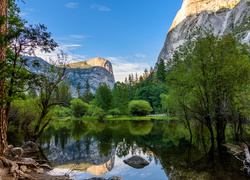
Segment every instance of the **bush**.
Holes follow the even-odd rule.
[[[102,109],[98,107],[96,107],[93,112],[92,116],[97,116],[99,120],[103,120],[103,119],[106,115],[105,111]]]
[[[129,112],[134,116],[144,116],[150,114],[153,110],[149,103],[149,102],[142,100],[134,100],[130,102],[129,105]]]
[[[76,98],[74,99],[70,102],[71,104],[71,108],[73,112],[73,115],[76,117],[81,117],[85,115],[85,113],[86,115],[89,109],[89,105],[88,104],[83,102],[81,99]]]
[[[109,114],[113,116],[113,117],[121,115],[120,114],[120,110],[118,108],[114,108],[114,109],[109,110]]]
[[[55,116],[60,117],[68,117],[72,115],[72,110],[69,108],[62,106],[56,105],[54,108],[53,113],[54,111]]]

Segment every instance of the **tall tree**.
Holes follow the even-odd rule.
[[[107,112],[109,110],[112,108],[112,93],[110,87],[105,83],[100,83],[96,92],[95,97],[95,103],[100,107]]]
[[[90,88],[89,80],[87,78],[85,85],[85,89],[82,96],[84,101],[87,103],[88,103],[93,100],[93,95]]]
[[[7,128],[8,124],[6,116],[6,110],[5,81],[5,71],[6,51],[6,47],[5,36],[7,32],[7,18],[8,4],[8,0],[1,0],[0,5],[0,38],[1,36],[0,41],[0,134],[0,157],[2,157],[5,153],[8,147],[7,138]]]
[[[158,82],[164,82],[162,83],[166,82],[166,66],[163,59],[162,58],[158,64],[157,62],[157,69],[156,74]]]

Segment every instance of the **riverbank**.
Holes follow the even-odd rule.
[[[103,121],[143,121],[160,120],[164,120],[168,121],[173,120],[179,120],[175,117],[163,116],[120,116],[118,117],[108,116],[104,118],[103,117]],[[73,120],[74,121],[96,121],[101,120],[97,117],[89,116],[83,116],[85,117],[78,118],[72,117],[58,118],[58,120],[63,121]]]

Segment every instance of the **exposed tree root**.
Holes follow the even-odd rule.
[[[250,155],[248,147],[246,144],[243,144],[245,154],[245,158],[246,157],[244,161],[243,160],[244,167],[247,171],[248,175],[250,175]]]
[[[9,173],[11,175],[15,178],[18,179],[36,180],[37,179],[28,174],[24,173],[23,172],[19,170],[19,167],[17,163],[13,161],[7,159],[3,157],[0,157],[0,161],[2,162],[5,167],[9,167],[10,168]]]

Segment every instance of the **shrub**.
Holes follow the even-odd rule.
[[[85,115],[85,113],[86,115],[89,109],[89,105],[88,104],[83,102],[81,99],[76,98],[74,99],[70,102],[71,104],[71,108],[73,112],[73,115],[76,117],[81,117]]]
[[[114,109],[109,110],[109,114],[113,116],[113,117],[121,115],[120,114],[120,110],[118,108],[114,108]]]
[[[99,120],[104,120],[102,119],[106,116],[106,112],[102,109],[98,107],[96,107],[93,112],[92,116],[97,116]]]
[[[62,106],[56,105],[54,108],[53,113],[54,111],[55,116],[60,117],[68,117],[72,115],[72,110],[70,108]]]
[[[153,110],[149,103],[149,102],[142,100],[134,100],[130,102],[129,105],[129,111],[133,116],[137,115],[135,116],[144,116],[150,114]]]

